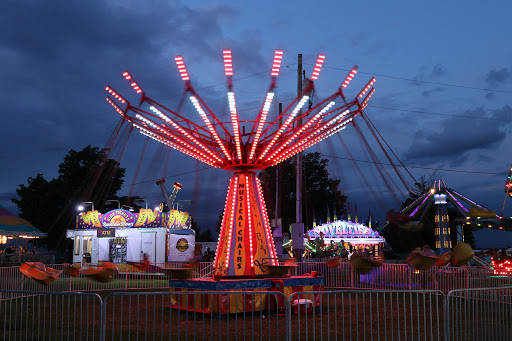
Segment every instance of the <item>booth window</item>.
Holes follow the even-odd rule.
[[[75,236],[74,247],[74,253],[75,255],[79,255],[80,253],[80,236],[76,235],[78,236]]]
[[[90,253],[92,250],[92,237],[83,236],[83,254],[88,253]]]

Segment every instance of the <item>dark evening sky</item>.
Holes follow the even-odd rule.
[[[17,185],[26,183],[28,177],[41,173],[48,179],[56,178],[58,165],[70,149],[79,150],[88,145],[104,147],[120,117],[105,100],[104,86],[109,83],[135,102],[136,97],[120,74],[129,69],[149,96],[175,109],[183,93],[183,85],[172,59],[177,55],[184,56],[194,86],[220,116],[227,119],[226,87],[222,61],[222,50],[229,47],[233,52],[235,88],[241,117],[254,118],[266,92],[274,49],[283,49],[284,57],[275,102],[289,103],[296,90],[297,54],[302,52],[306,71],[309,76],[317,53],[324,53],[327,57],[316,87],[318,100],[332,94],[355,63],[360,71],[345,94],[354,97],[373,75],[377,78],[376,91],[366,112],[390,146],[415,177],[430,176],[432,169],[439,169],[436,174],[451,188],[500,213],[503,205],[505,179],[512,161],[511,137],[512,107],[512,45],[509,41],[511,2],[499,1],[490,6],[483,1],[448,2],[444,1],[407,2],[257,1],[252,2],[170,1],[8,1],[3,1],[0,16],[0,98],[2,105],[0,132],[1,158],[0,204],[16,212],[10,199],[15,197]],[[230,173],[203,165],[173,150],[167,168],[168,184],[178,180],[184,186],[177,199],[195,201],[189,209],[203,227],[213,227],[223,207]],[[361,216],[371,209],[373,215],[383,217],[384,213],[363,183],[338,138],[334,137],[307,151],[321,151],[330,161],[331,176],[342,179],[341,189],[358,208]],[[165,154],[156,143],[149,143],[134,192],[155,204],[163,199],[153,180],[163,177]],[[371,164],[354,129],[347,128],[341,134],[363,173],[379,190],[380,199],[392,208],[398,208],[379,178],[375,167]],[[128,170],[121,195],[129,193],[145,138],[133,133],[120,165]],[[508,203],[505,214],[512,215],[512,203]],[[185,106],[186,115],[198,115]]]

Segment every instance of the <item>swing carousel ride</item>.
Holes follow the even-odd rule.
[[[444,181],[437,179],[429,191],[420,196],[416,200],[399,212],[390,212],[387,217],[389,222],[396,223],[404,229],[411,231],[419,231],[429,218],[428,212],[434,209],[436,248],[440,254],[435,255],[429,250],[414,250],[406,260],[409,264],[420,270],[424,270],[434,265],[441,266],[449,263],[455,266],[463,265],[471,259],[474,254],[469,244],[464,243],[464,226],[474,224],[480,226],[483,221],[500,218],[495,212],[477,203],[454,190],[447,187]],[[450,207],[454,218],[452,223],[456,223],[457,243],[452,250],[452,241],[450,237],[451,226],[448,211]]]
[[[368,101],[375,91],[373,77],[353,100],[348,101],[343,92],[357,72],[357,66],[352,69],[334,93],[308,108],[307,104],[314,89],[325,59],[325,55],[319,54],[310,78],[305,81],[302,92],[276,117],[270,121],[272,104],[283,55],[283,51],[275,51],[271,72],[270,85],[255,119],[242,119],[238,111],[233,81],[234,67],[231,50],[223,50],[224,69],[227,80],[227,91],[226,95],[231,121],[222,123],[217,116],[208,106],[193,86],[183,56],[176,57],[175,62],[184,84],[185,94],[199,115],[200,120],[189,119],[190,115],[176,112],[149,97],[140,85],[129,72],[123,72],[124,77],[140,97],[140,105],[136,107],[110,85],[105,88],[109,94],[106,99],[124,119],[145,136],[188,155],[210,166],[233,172],[226,199],[216,256],[214,262],[215,269],[214,276],[237,278],[260,276],[268,276],[269,266],[277,266],[277,256],[260,183],[255,172],[276,165],[321,141],[341,131],[368,105]]]

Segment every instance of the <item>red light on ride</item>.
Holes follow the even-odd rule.
[[[124,72],[123,75],[127,80],[131,80],[131,85],[137,93],[142,93],[142,90],[133,79],[131,75],[127,72]]]
[[[109,102],[114,108],[117,112],[123,116],[125,116],[125,114],[123,110],[113,101],[108,97],[106,97],[107,102]]]
[[[372,89],[365,98],[361,105],[362,107],[366,107],[368,103],[369,100],[375,91],[375,88],[372,88]]]
[[[182,57],[181,56],[177,56],[176,58],[175,56],[175,61],[181,76],[182,80],[187,81],[191,80],[190,79],[186,68]]]
[[[376,79],[374,76],[368,83],[363,90],[359,93],[358,97],[363,98],[364,94],[371,88],[374,83],[375,83]]]
[[[317,80],[323,64],[325,60],[325,55],[319,54],[316,64],[311,77],[312,80]]]
[[[279,50],[276,50],[275,53],[273,62],[271,75],[272,77],[276,77],[279,75],[280,67],[282,60],[283,55],[283,51]]]
[[[127,102],[124,98],[113,90],[110,86],[106,86],[105,90],[107,91],[118,100],[123,104]]]
[[[225,72],[226,76],[233,76],[232,59],[231,50],[223,50],[223,56],[224,60]]]
[[[351,70],[342,84],[341,87],[346,88],[357,72],[358,71],[358,67],[356,64],[352,70]]]

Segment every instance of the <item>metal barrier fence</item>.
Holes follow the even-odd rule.
[[[29,292],[0,290],[0,296],[4,298],[0,303],[0,339],[5,340],[163,340],[216,340],[247,339],[284,340],[512,340],[512,287],[453,290],[447,295],[438,290],[350,290],[307,292],[295,292],[287,298],[283,293],[271,291],[251,292],[232,291],[218,292],[153,292],[111,293],[103,299],[97,294],[83,293]]]
[[[330,269],[325,262],[304,262],[299,264],[292,274],[297,276],[314,271],[324,275],[327,288],[346,289],[378,289],[401,290],[416,290],[420,289],[435,290],[440,290],[446,293],[455,289],[471,288],[494,287],[508,285],[512,285],[512,276],[495,276],[492,270],[486,267],[469,266],[457,267],[433,267],[427,270],[419,271],[405,264],[396,264],[386,263],[367,274],[356,274],[348,262],[343,262]]]
[[[290,296],[289,303],[293,313],[289,315],[290,340],[299,340],[324,339],[329,340],[439,340],[443,338],[443,307],[444,295],[441,291],[429,290],[419,290],[396,291],[387,290],[363,291],[344,290],[340,291],[310,292],[306,293],[295,293]],[[309,305],[316,300],[320,300],[321,306],[315,309]]]
[[[459,289],[450,291],[446,297],[445,312],[446,340],[512,340],[512,287],[501,287],[499,288],[465,289]]]
[[[298,264],[291,274],[295,276],[300,276],[314,271],[324,276],[326,288],[335,289],[372,289],[395,290],[440,290],[446,293],[451,290],[512,285],[512,276],[496,276],[491,269],[484,267],[469,266],[463,267],[435,267],[422,271],[417,271],[405,264],[394,264],[386,263],[367,274],[356,274],[348,262],[343,262],[331,268],[324,262],[303,262]],[[63,273],[50,286],[44,286],[23,276],[20,272],[18,266],[6,267],[0,267],[0,289],[7,290],[17,290],[61,292],[143,289],[168,289],[168,278],[164,269],[181,267],[182,263],[166,263],[164,264],[152,264],[148,272],[141,272],[135,268],[124,264],[118,265],[118,270],[113,279],[106,283],[97,282],[82,274],[77,277],[71,277]],[[213,264],[209,262],[198,263],[198,267],[193,277],[199,278],[210,276],[213,271]],[[64,264],[47,265],[57,270],[63,270]],[[96,266],[88,264],[84,266]]]
[[[99,295],[90,293],[62,293],[35,291],[12,291],[0,290],[0,336],[0,340],[62,340],[66,339],[81,340],[102,340],[102,324],[101,314],[103,307],[103,302]]]
[[[166,293],[112,293],[105,298],[104,312],[103,319],[105,323],[105,340],[131,339],[158,340],[162,339],[177,340],[230,340],[234,339],[281,340],[289,340],[287,324],[287,301],[285,295],[279,292],[252,292],[229,291],[225,292],[196,292],[192,294],[184,292]],[[170,307],[181,306],[185,309],[186,304],[195,306],[195,311],[172,309]],[[279,302],[282,302],[283,313],[279,315]]]
[[[95,291],[112,290],[149,289],[167,289],[169,286],[168,278],[165,273],[165,268],[179,268],[183,263],[166,263],[164,264],[154,264],[150,267],[151,272],[141,272],[132,267],[128,267],[124,264],[118,267],[117,271],[111,280],[105,283],[98,282],[91,279],[82,273],[76,277],[69,276],[63,272],[56,280],[49,285],[45,286],[24,276],[19,270],[20,266],[0,267],[0,290],[50,291],[55,292]],[[213,264],[209,262],[200,262],[198,265],[193,277],[198,278],[207,276],[211,274],[213,270]],[[62,264],[50,264],[46,265],[56,270],[63,270],[66,265]],[[86,264],[84,268],[97,266],[94,264]]]

